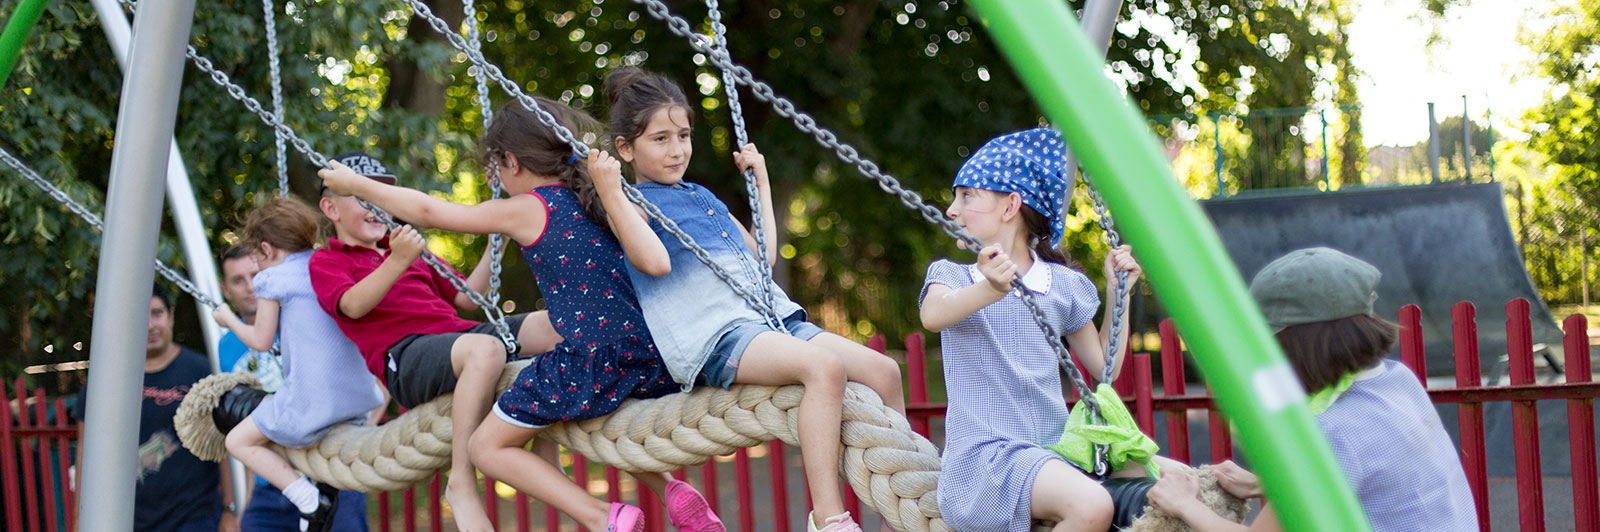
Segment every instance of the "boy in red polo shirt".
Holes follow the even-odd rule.
[[[312,283],[322,306],[360,350],[370,371],[384,381],[396,402],[408,409],[452,391],[452,463],[446,495],[460,531],[493,531],[476,488],[476,476],[467,454],[469,438],[488,412],[495,396],[494,387],[508,356],[492,325],[460,319],[456,309],[477,310],[466,294],[458,292],[446,278],[418,259],[426,244],[422,236],[408,225],[391,232],[352,196],[335,196],[324,187],[319,205],[334,227],[335,237],[311,256],[309,267]],[[517,332],[523,355],[548,352],[560,340],[543,311],[506,317],[507,324]],[[380,163],[361,152],[334,158],[362,175],[392,185],[396,180]],[[487,288],[490,262],[488,251],[467,280],[468,287],[481,292]]]

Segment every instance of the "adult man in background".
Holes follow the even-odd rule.
[[[183,448],[175,432],[173,418],[180,404],[194,383],[210,374],[210,366],[205,356],[173,342],[172,295],[159,283],[155,283],[149,306],[149,320],[144,368],[139,435],[139,466],[135,493],[134,530],[138,532],[234,532],[238,530],[237,520],[231,513],[225,516],[224,504],[232,505],[232,495],[227,482],[227,467],[204,462]],[[71,415],[77,421],[81,439],[88,388],[80,390]]]

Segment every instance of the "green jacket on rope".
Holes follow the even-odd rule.
[[[1095,444],[1106,446],[1110,471],[1121,469],[1129,460],[1143,465],[1152,478],[1159,477],[1159,467],[1150,460],[1160,450],[1155,442],[1141,431],[1114,389],[1106,384],[1100,384],[1094,393],[1099,405],[1101,416],[1105,419],[1105,424],[1092,424],[1088,418],[1089,409],[1081,407],[1073,408],[1066,423],[1063,436],[1057,444],[1045,446],[1070,462],[1087,471],[1095,471]]]

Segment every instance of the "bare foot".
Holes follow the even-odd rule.
[[[459,483],[452,477],[448,483],[445,493],[445,498],[452,511],[459,532],[494,532],[493,526],[489,521],[482,501],[473,483],[469,481]]]

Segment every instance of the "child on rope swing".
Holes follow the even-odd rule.
[[[418,258],[426,246],[423,236],[409,225],[390,231],[352,195],[341,194],[349,185],[334,189],[325,181],[319,207],[333,223],[336,236],[310,257],[309,270],[319,303],[360,350],[371,373],[384,380],[392,397],[401,407],[410,408],[451,393],[451,467],[445,498],[452,510],[458,529],[467,532],[493,531],[477,489],[477,477],[468,454],[468,440],[490,410],[497,380],[509,356],[491,324],[460,319],[456,310],[477,310],[469,296]],[[520,356],[543,353],[560,341],[544,311],[505,317],[521,346]],[[358,182],[393,183],[395,179],[382,164],[364,153],[352,153],[332,159],[330,163]],[[488,286],[490,248],[465,283],[472,289],[482,292]]]
[[[1054,522],[1053,532],[1084,531],[1103,532],[1113,525],[1127,526],[1143,504],[1114,504],[1143,493],[1129,488],[1110,493],[1092,473],[1095,465],[1066,460],[1048,445],[1064,439],[1069,417],[1056,354],[1011,283],[1015,277],[1030,291],[1054,330],[1065,335],[1066,344],[1093,376],[1103,372],[1118,272],[1126,272],[1127,283],[1136,282],[1142,270],[1126,245],[1110,251],[1103,264],[1107,282],[1105,328],[1097,329],[1091,321],[1101,304],[1093,284],[1057,247],[1065,231],[1062,209],[1073,187],[1074,174],[1065,164],[1066,149],[1058,132],[1042,128],[1002,135],[988,142],[963,164],[954,181],[954,199],[945,214],[985,244],[974,264],[958,264],[945,258],[930,264],[920,300],[922,326],[941,335],[949,409],[939,492],[942,515],[955,530],[1027,532],[1035,520]],[[1162,466],[1185,467],[1155,455],[1152,441],[1132,461],[1160,460]],[[1143,477],[1145,469],[1131,468],[1109,473],[1114,477]],[[1124,431],[1132,441],[1143,436],[1135,429]],[[1118,345],[1126,345],[1128,330],[1121,330]],[[1109,402],[1120,402],[1113,395],[1100,399],[1103,405]],[[1120,371],[1122,356],[1113,371]]]
[[[1310,407],[1332,447],[1335,456],[1376,532],[1480,530],[1474,502],[1450,436],[1415,375],[1387,356],[1398,336],[1398,325],[1376,316],[1373,306],[1381,272],[1364,261],[1327,247],[1296,250],[1268,264],[1251,280],[1250,289],[1282,347],[1290,365],[1309,395]],[[1165,474],[1149,492],[1150,503],[1185,521],[1197,532],[1280,531],[1284,529],[1271,506],[1265,506],[1251,527],[1230,522],[1213,513],[1197,500],[1197,480],[1186,472]],[[1259,483],[1248,473],[1251,496],[1260,497]]]
[[[623,265],[622,249],[603,223],[605,219],[583,160],[531,111],[514,102],[498,110],[482,141],[489,163],[495,165],[509,197],[471,205],[454,204],[417,191],[364,180],[349,169],[337,165],[321,173],[331,189],[365,198],[401,217],[444,230],[476,234],[502,233],[516,241],[542,292],[554,329],[564,340],[523,369],[493,406],[493,413],[471,437],[471,458],[485,473],[569,514],[589,531],[636,532],[644,530],[643,512],[637,506],[599,501],[561,472],[553,443],[540,439],[542,458],[524,448],[539,432],[552,424],[596,418],[613,413],[627,397],[656,398],[679,391],[668,375]],[[664,499],[670,521],[680,530],[691,532],[723,532],[724,526],[697,489],[664,473],[629,473]],[[554,114],[561,125],[577,134],[598,129],[598,122],[583,112],[538,96],[538,106]]]
[[[269,442],[292,448],[303,448],[314,443],[336,425],[364,422],[386,402],[381,389],[367,376],[359,350],[340,331],[333,319],[319,306],[310,281],[308,263],[323,230],[314,210],[294,198],[277,198],[251,211],[245,219],[237,246],[249,251],[262,269],[251,280],[258,302],[255,325],[246,324],[225,305],[212,312],[217,322],[235,333],[249,348],[266,353],[278,339],[286,377],[276,392],[267,396],[236,426],[227,433],[225,444],[228,452],[280,491],[299,512],[299,531],[326,532],[334,529],[336,520],[346,530],[364,522],[365,505],[353,505],[330,485],[314,482],[294,470],[284,458],[268,447]],[[352,385],[366,380],[367,386]]]
[[[604,84],[610,105],[610,141],[621,160],[631,164],[638,190],[751,291],[769,290],[775,317],[754,310],[662,226],[648,218],[624,196],[620,163],[604,151],[591,155],[590,168],[600,198],[628,259],[628,272],[638,290],[643,313],[674,381],[686,390],[698,383],[727,388],[735,383],[771,385],[804,384],[805,390],[798,412],[800,447],[813,507],[806,521],[809,531],[849,532],[861,530],[844,507],[839,476],[841,415],[846,379],[861,382],[875,390],[885,403],[904,415],[904,401],[898,364],[886,356],[807,322],[804,310],[788,298],[775,283],[761,277],[753,237],[709,189],[683,180],[693,151],[691,142],[692,110],[680,88],[667,79],[634,67],[625,67],[611,73]],[[775,259],[776,230],[766,164],[754,145],[747,145],[733,155],[740,171],[754,171],[759,191],[768,265]]]

